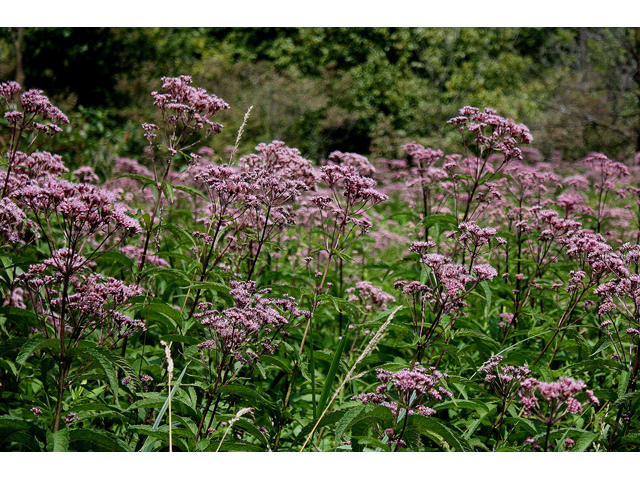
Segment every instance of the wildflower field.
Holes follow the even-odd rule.
[[[194,85],[190,76],[164,77],[149,98],[158,114],[135,133],[147,143],[137,158],[118,158],[102,180],[91,166],[67,169],[63,154],[46,151],[65,130],[70,119],[39,90],[24,90],[15,82],[0,83],[0,188],[0,292],[0,451],[353,451],[580,451],[636,451],[640,443],[637,382],[640,369],[640,157],[614,160],[596,151],[577,162],[541,157],[527,128],[489,108],[462,107],[442,128],[460,136],[457,151],[444,152],[415,142],[404,144],[402,159],[366,158],[356,152],[333,152],[325,159],[305,159],[295,147],[277,140],[257,145],[253,154],[239,155],[243,129],[252,121],[223,127],[238,132],[235,145],[214,153],[207,141],[223,131],[215,115],[230,107],[223,99]]]

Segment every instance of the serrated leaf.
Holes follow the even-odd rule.
[[[335,445],[339,445],[344,434],[348,430],[352,423],[367,407],[363,405],[359,405],[352,408],[346,410],[344,414],[341,419],[337,423],[336,427],[335,440]]]
[[[376,438],[367,436],[354,436],[353,439],[357,440],[358,443],[368,446],[374,446],[378,449],[388,452],[392,451],[391,450],[388,444]]]
[[[123,441],[111,433],[106,431],[93,428],[82,428],[71,430],[70,433],[69,446],[72,446],[77,443],[88,443],[98,447],[99,451],[122,452],[129,452],[130,450],[129,446]]]
[[[554,377],[551,371],[547,368],[543,366],[539,366],[537,367],[545,382],[549,383],[554,382]]]
[[[233,425],[234,428],[239,428],[246,431],[248,433],[253,436],[264,445],[266,445],[267,441],[263,433],[254,425],[248,421],[240,417]]]
[[[183,185],[174,185],[173,188],[195,196],[197,196],[201,198],[206,200],[208,199],[204,194],[197,190],[191,187]]]
[[[59,346],[59,340],[55,339],[46,339],[42,334],[38,334],[35,336],[30,338],[23,346],[20,350],[16,358],[16,363],[22,366],[31,355],[33,353],[40,349],[54,347]]]
[[[10,435],[17,433],[21,433],[31,438],[37,439],[40,443],[46,443],[47,433],[38,425],[33,421],[27,421],[20,418],[9,415],[2,415],[0,418],[0,446],[2,446],[5,442],[10,441]]]
[[[161,182],[161,189],[163,189],[166,193],[167,198],[168,198],[170,203],[173,204],[175,200],[174,197],[174,193],[172,184],[168,181],[167,182],[166,180]]]
[[[637,391],[633,392],[629,392],[623,395],[618,397],[618,398],[614,403],[615,406],[624,404],[625,403],[636,398],[640,397],[640,391]]]
[[[150,184],[155,186],[156,182],[153,178],[152,178],[137,174],[125,174],[119,176],[115,178],[116,180],[120,178],[130,178],[143,182],[144,186],[148,185]]]
[[[593,357],[606,348],[611,345],[611,340],[607,335],[599,340],[593,348],[591,354],[590,352],[590,357]]]
[[[458,227],[458,223],[456,217],[452,214],[433,214],[424,218],[418,225],[424,227],[430,227],[437,224],[450,225],[454,227]]]
[[[65,428],[52,434],[53,440],[53,452],[64,452],[68,451],[70,439],[69,429]]]
[[[287,373],[290,374],[292,373],[292,369],[280,358],[269,355],[265,355],[259,359],[260,362],[278,367],[278,369]]]
[[[254,399],[257,403],[266,407],[270,410],[275,411],[277,410],[275,403],[269,400],[262,395],[259,391],[254,388],[247,387],[242,385],[226,385],[218,389],[218,393],[223,393],[229,395],[235,395],[239,396],[243,398],[249,398]]]
[[[253,365],[255,365],[264,381],[267,377],[267,373],[264,367],[261,362],[258,362]]]
[[[591,444],[594,441],[599,437],[599,434],[591,432],[583,432],[577,439],[571,451],[574,452],[584,452]]]
[[[630,371],[626,371],[621,374],[620,379],[620,380],[617,391],[618,398],[623,397],[625,394],[627,390],[630,377]]]
[[[472,451],[471,447],[461,434],[455,431],[454,429],[438,419],[429,417],[424,417],[415,415],[410,418],[411,424],[435,433],[442,438],[452,447],[461,452]]]
[[[116,372],[113,366],[109,355],[105,355],[106,351],[96,348],[75,348],[68,351],[69,356],[76,356],[87,359],[91,362],[97,364],[102,369],[106,376],[110,387],[112,389],[115,399],[116,404],[118,403],[119,389],[119,384]]]

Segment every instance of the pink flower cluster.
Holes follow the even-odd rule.
[[[532,137],[527,127],[522,124],[518,125],[509,119],[498,116],[494,110],[487,108],[482,111],[475,107],[465,106],[460,111],[461,116],[450,119],[448,123],[458,125],[461,131],[468,130],[475,135],[474,143],[492,150],[497,150],[504,154],[505,162],[516,159],[523,160],[522,153],[518,145],[531,143]]]
[[[528,378],[531,372],[526,364],[520,368],[512,365],[502,366],[500,364],[503,360],[502,355],[492,355],[488,361],[484,362],[482,366],[478,369],[478,372],[485,374],[485,382],[489,383],[496,394],[504,403],[508,402],[515,394],[515,392],[521,382]]]
[[[315,190],[316,178],[311,162],[301,156],[298,149],[287,147],[283,141],[274,140],[271,144],[260,143],[255,149],[259,154],[251,154],[240,159],[240,163],[244,171],[250,172],[265,171],[270,175],[280,179],[301,182],[306,186],[304,187],[300,186],[299,190]]]
[[[207,128],[214,133],[221,131],[222,126],[211,121],[210,117],[218,112],[230,108],[226,102],[214,95],[207,93],[205,89],[190,86],[193,79],[189,76],[181,75],[177,77],[162,77],[163,83],[162,87],[167,93],[152,92],[151,94],[154,98],[154,104],[160,108],[168,123],[178,125],[196,130]],[[151,131],[154,126],[146,123],[145,131]]]
[[[376,369],[378,380],[382,383],[376,389],[376,393],[367,393],[355,396],[351,399],[362,401],[365,404],[370,404],[386,406],[392,411],[393,415],[397,418],[402,408],[410,415],[431,416],[437,412],[428,405],[452,396],[451,392],[438,384],[447,379],[448,375],[437,371],[434,367],[426,368],[414,363],[413,368],[405,368],[395,373],[382,369]],[[388,393],[390,384],[394,387],[397,400]]]
[[[264,296],[270,293],[271,289],[255,290],[255,281],[243,282],[231,281],[230,295],[235,299],[236,306],[220,311],[211,309],[212,303],[203,303],[199,305],[200,312],[195,315],[211,334],[212,339],[201,343],[197,346],[203,349],[211,350],[215,347],[225,356],[232,356],[243,364],[257,362],[263,353],[273,354],[278,346],[276,335],[288,336],[287,329],[293,327],[292,321],[301,318],[309,318],[310,312],[300,309],[292,297],[286,295],[281,298],[271,298]]]
[[[359,292],[359,297],[364,304],[366,310],[370,310],[376,308],[383,311],[387,309],[387,304],[395,302],[395,297],[389,294],[379,287],[374,286],[371,282],[365,281],[356,282],[356,287]]]
[[[115,194],[88,184],[77,184],[62,180],[47,180],[39,184],[28,184],[12,192],[12,198],[22,208],[31,210],[40,218],[49,219],[52,215],[57,214],[62,222],[61,226],[68,242],[76,242],[87,237],[98,233],[110,236],[118,232],[122,238],[140,233],[142,229],[138,221],[128,216],[123,206],[116,203]]]
[[[531,377],[521,382],[521,388],[518,394],[523,405],[523,413],[527,416],[536,418],[547,425],[554,425],[570,414],[578,414],[583,412],[585,406],[589,404],[599,405],[599,401],[592,390],[585,390],[588,399],[582,404],[574,396],[586,388],[586,383],[562,376],[558,382],[545,383]],[[544,400],[544,405],[539,401]]]
[[[68,117],[61,112],[59,108],[54,106],[41,90],[32,89],[23,93],[20,98],[21,110],[18,110],[13,103],[13,97],[21,90],[21,86],[16,82],[0,83],[0,97],[5,100],[4,105],[0,102],[0,107],[5,111],[4,116],[8,121],[11,128],[15,128],[21,130],[34,130],[36,134],[43,133],[50,135],[63,131],[59,125],[69,123]],[[40,123],[35,121],[37,116],[50,121],[46,124]]]

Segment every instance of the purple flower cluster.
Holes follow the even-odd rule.
[[[599,405],[599,401],[592,390],[585,390],[588,399],[581,404],[574,396],[586,388],[586,383],[562,376],[558,382],[545,383],[531,377],[521,382],[521,388],[518,394],[523,407],[524,415],[536,418],[546,425],[554,425],[570,414],[578,414],[583,412],[586,405],[591,404]],[[544,401],[543,405],[540,400]]]
[[[348,166],[355,168],[361,176],[371,177],[376,172],[375,168],[366,157],[355,153],[345,153],[338,151],[334,151],[329,156],[329,164]]]
[[[531,143],[532,137],[527,127],[522,124],[518,125],[509,119],[505,119],[497,115],[496,111],[486,107],[483,112],[474,107],[466,106],[460,110],[461,116],[450,119],[448,123],[458,125],[462,133],[466,129],[474,134],[474,142],[481,147],[498,151],[504,154],[505,163],[515,159],[523,160],[522,152],[518,145]]]
[[[365,281],[356,282],[356,287],[359,292],[359,298],[364,304],[365,310],[369,311],[375,308],[383,311],[387,309],[387,304],[395,302],[395,297],[389,294],[379,287],[374,286],[371,282]],[[351,293],[348,290],[347,293]]]
[[[356,167],[345,165],[327,165],[320,168],[320,180],[328,185],[328,187],[335,191],[339,188],[341,188],[347,204],[347,211],[353,207],[357,206],[356,212],[363,211],[365,204],[375,205],[388,199],[388,196],[374,189],[377,184],[375,180],[361,175]]]
[[[0,199],[0,240],[7,241],[13,243],[22,243],[21,232],[26,219],[26,215],[14,202],[7,198]]]
[[[220,311],[211,309],[212,303],[202,303],[199,307],[201,311],[195,315],[208,330],[212,338],[198,345],[202,349],[211,350],[215,348],[221,352],[223,356],[234,358],[243,364],[257,362],[263,353],[273,354],[278,346],[277,336],[288,336],[287,329],[292,328],[296,319],[309,318],[309,312],[300,309],[292,297],[272,298],[264,296],[270,293],[270,289],[256,290],[254,281],[242,282],[232,281],[230,294],[234,298],[236,306]]]
[[[60,155],[54,155],[46,151],[44,152],[34,152],[28,156],[22,152],[16,152],[14,166],[14,173],[18,176],[24,176],[24,180],[48,179],[55,180],[60,175],[69,171],[62,160]]]
[[[397,420],[402,408],[410,415],[430,416],[437,412],[428,405],[432,405],[436,402],[452,396],[451,392],[439,384],[449,376],[437,371],[434,367],[426,368],[414,363],[413,368],[405,368],[395,373],[382,369],[376,369],[378,380],[382,383],[376,389],[376,393],[367,393],[354,396],[353,400],[359,400],[366,404],[382,405],[389,408]],[[394,387],[396,400],[388,392],[390,383]]]
[[[516,390],[521,382],[528,378],[531,372],[526,364],[520,368],[512,365],[502,366],[500,364],[504,358],[500,355],[492,355],[477,371],[486,375],[484,381],[490,384],[497,396],[505,403],[509,402],[516,393]]]
[[[412,282],[402,281],[396,282],[395,288],[401,290],[406,297],[422,297],[422,303],[428,304],[434,312],[439,312],[446,314],[461,310],[466,304],[463,299],[479,282],[493,279],[497,274],[495,268],[487,264],[476,265],[471,268],[472,276],[469,272],[469,268],[463,265],[454,263],[449,257],[435,253],[428,253],[429,249],[435,247],[435,242],[413,242],[408,251],[419,253],[421,262],[427,270],[429,281],[427,285],[416,281]]]
[[[181,75],[177,77],[162,77],[163,84],[162,88],[168,93],[159,93],[155,91],[151,93],[154,99],[154,105],[160,108],[167,123],[187,129],[198,130],[206,128],[211,132],[217,133],[221,131],[222,126],[211,121],[210,117],[221,111],[229,108],[228,104],[216,96],[207,93],[205,89],[190,86],[193,79],[189,76]],[[145,124],[145,131],[154,130],[155,125]]]
[[[84,257],[73,255],[67,248],[55,252],[53,257],[40,264],[31,265],[28,272],[18,275],[16,281],[25,286],[33,306],[41,309],[48,314],[55,327],[59,329],[58,320],[64,302],[65,328],[73,333],[75,345],[81,339],[86,338],[95,331],[99,331],[99,343],[104,344],[108,339],[128,337],[137,331],[146,329],[144,322],[129,317],[119,311],[130,299],[143,294],[145,289],[136,285],[128,285],[117,279],[96,274],[86,276],[76,273],[90,266]],[[71,291],[62,291],[66,277]],[[43,325],[43,332],[48,335],[47,326]]]
[[[56,216],[60,221],[65,238],[70,244],[83,245],[86,241],[87,237],[98,234],[108,237],[119,234],[121,240],[129,236],[139,234],[142,230],[138,221],[128,216],[123,205],[115,204],[115,194],[88,184],[77,184],[62,180],[47,180],[39,184],[28,184],[12,192],[12,198],[21,208],[29,210],[35,214],[41,227],[46,229],[49,225],[51,216]]]
[[[298,149],[287,147],[283,141],[274,140],[271,144],[260,143],[255,149],[259,154],[251,154],[240,159],[240,163],[244,171],[251,172],[265,171],[268,175],[283,180],[298,182],[302,182],[304,186],[298,186],[298,190],[315,190],[316,178],[311,162],[301,156]]]
[[[61,112],[60,109],[54,106],[41,90],[32,89],[25,92],[20,96],[21,110],[17,109],[17,106],[13,104],[13,98],[21,89],[20,85],[14,81],[0,84],[0,98],[4,98],[4,102],[0,102],[0,107],[5,111],[4,116],[9,122],[10,128],[14,128],[20,130],[34,130],[36,134],[43,133],[50,135],[63,131],[59,125],[69,123],[68,117]],[[40,123],[35,120],[39,117],[44,120],[49,120],[47,124]]]

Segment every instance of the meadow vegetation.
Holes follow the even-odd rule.
[[[640,440],[637,381],[640,370],[640,156],[632,145],[611,154],[590,151],[570,162],[557,149],[548,154],[538,150],[530,129],[488,106],[457,106],[428,136],[442,139],[429,143],[393,128],[393,139],[373,136],[364,151],[335,150],[313,157],[278,137],[252,144],[255,114],[263,123],[262,106],[236,112],[233,123],[219,121],[236,106],[220,93],[204,90],[190,75],[162,76],[138,102],[149,104],[125,127],[110,131],[106,110],[87,110],[68,116],[40,90],[24,88],[16,81],[0,83],[0,149],[2,153],[0,216],[0,451],[636,451]],[[138,153],[115,157],[109,142]],[[382,158],[375,149],[398,143]],[[371,65],[345,55],[355,68]],[[329,68],[319,51],[317,68]],[[382,126],[367,126],[367,136]],[[314,143],[319,150],[332,143]]]

